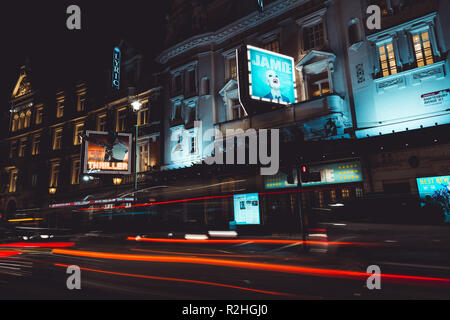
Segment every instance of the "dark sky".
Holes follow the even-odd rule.
[[[153,0],[141,1],[134,0],[118,1],[93,0],[89,1],[43,0],[38,1],[25,0],[21,1],[9,1],[2,4],[0,19],[1,48],[0,99],[2,111],[8,108],[8,102],[20,68],[28,57],[32,71],[32,80],[35,87],[56,90],[59,86],[79,80],[87,80],[106,83],[106,70],[112,65],[112,48],[122,39],[127,40],[129,44],[141,51],[144,55],[147,68],[152,69],[151,63],[162,46],[164,31],[165,14],[171,1],[167,0],[157,1]],[[81,30],[69,31],[66,27],[67,14],[65,9],[72,4],[77,4],[81,9]]]

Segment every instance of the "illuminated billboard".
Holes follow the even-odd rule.
[[[247,46],[249,89],[249,95],[251,99],[261,101],[279,104],[293,104],[297,102],[296,80],[295,79],[294,58],[251,46]]]
[[[417,178],[417,184],[419,196],[422,202],[422,205],[437,206],[441,208],[446,218],[446,222],[450,222],[450,176],[438,176],[434,177]]]
[[[110,174],[131,174],[131,158],[132,134],[125,133],[86,131],[86,136],[84,140],[84,168],[83,173]]]
[[[258,193],[253,193],[249,194],[239,194],[233,196],[234,210],[234,216],[236,225],[259,225],[260,223],[259,197]]]
[[[121,52],[119,48],[115,46],[113,53],[113,58],[112,77],[112,87],[118,90],[120,89],[120,68]]]

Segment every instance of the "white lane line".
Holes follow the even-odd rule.
[[[294,243],[287,245],[286,245],[282,247],[268,251],[267,252],[267,253],[271,253],[279,251],[286,249],[290,247],[297,246],[303,244],[300,242],[296,242],[298,243]]]
[[[242,243],[234,245],[235,247],[244,246],[245,245],[255,243],[253,241],[249,241],[249,242]]]

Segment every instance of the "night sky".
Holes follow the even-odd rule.
[[[43,91],[55,92],[58,87],[62,87],[80,80],[86,80],[99,84],[106,84],[107,70],[112,65],[112,48],[122,39],[143,53],[147,72],[152,72],[154,58],[161,49],[165,30],[165,16],[171,1],[139,1],[135,0],[119,1],[61,1],[47,0],[35,1],[25,0],[2,3],[0,26],[2,40],[0,98],[3,112],[9,109],[8,103],[21,66],[29,59],[32,72],[32,86]],[[70,31],[66,27],[67,14],[66,9],[71,3],[81,7],[82,29]]]

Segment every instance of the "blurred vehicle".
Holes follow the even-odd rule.
[[[361,198],[329,204],[327,208],[313,211],[313,227],[319,228],[321,235],[329,242],[350,242],[356,245],[328,246],[327,252],[338,255],[348,255],[369,260],[391,259],[396,260],[406,260],[417,263],[436,263],[450,266],[450,223],[445,223],[445,216],[440,208],[423,205],[417,197],[409,196],[398,196],[374,195]]]

